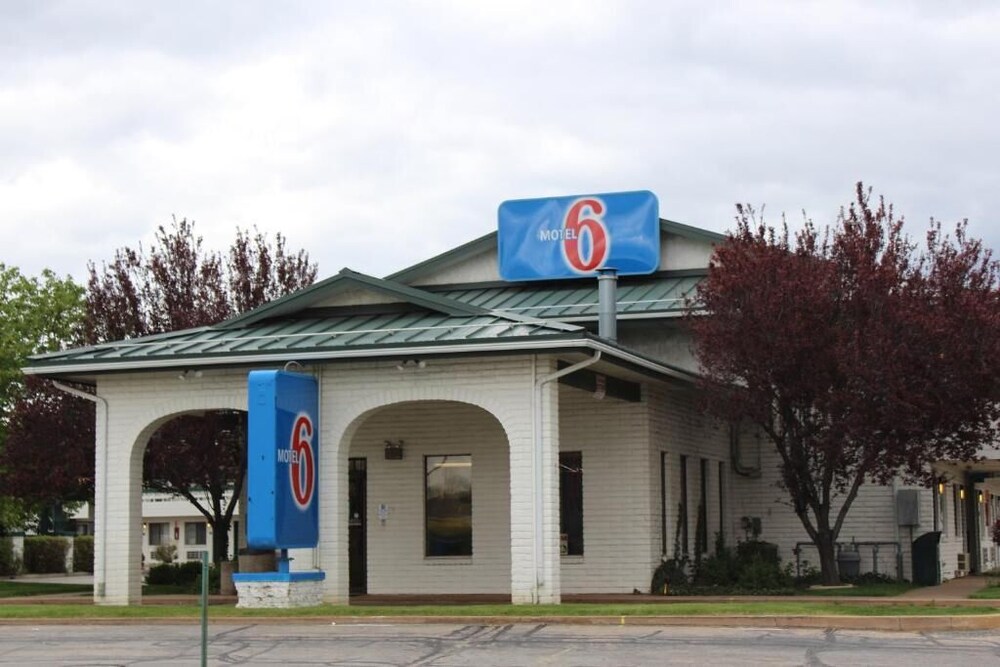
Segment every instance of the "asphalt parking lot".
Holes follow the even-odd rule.
[[[959,665],[1000,663],[1000,632],[888,633],[854,631],[721,628],[594,627],[538,624],[480,625],[421,624],[417,625],[371,625],[214,623],[210,626],[209,665],[350,665],[354,667],[404,665],[416,667],[473,665],[479,667],[534,665],[613,666],[679,664],[745,665],[750,664],[805,665]],[[0,625],[0,665],[197,665],[200,658],[200,628],[196,625],[108,625]]]

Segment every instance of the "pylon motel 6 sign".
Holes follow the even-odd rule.
[[[318,475],[319,456],[318,391],[316,378],[308,375],[269,370],[249,372],[248,381],[248,492],[247,541],[250,548],[267,549],[315,547],[318,541]]]
[[[498,231],[499,265],[501,277],[508,281],[576,278],[595,275],[601,269],[613,269],[621,275],[650,273],[658,269],[660,258],[658,201],[653,193],[646,191],[628,192],[505,201],[500,205],[498,215]]]

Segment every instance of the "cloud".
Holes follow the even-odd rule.
[[[972,218],[971,230],[997,248],[1000,234],[990,218],[1000,205],[998,151],[1000,12],[990,4],[834,3],[529,3],[430,2],[361,4],[207,2],[193,9],[120,3],[8,4],[0,10],[0,260],[34,273],[46,265],[82,279],[85,261],[110,258],[115,248],[145,240],[173,214],[194,219],[210,246],[225,248],[237,226],[284,232],[292,246],[306,247],[327,275],[344,266],[383,275],[492,230],[498,202],[508,198],[645,188],[658,193],[664,217],[721,231],[729,225],[736,200],[766,205],[770,214],[808,210],[818,222],[830,220],[860,178],[888,196],[921,234],[926,218]]]

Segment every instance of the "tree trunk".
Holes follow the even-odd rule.
[[[836,543],[835,538],[831,531],[827,530],[818,533],[815,541],[815,545],[818,549],[820,562],[822,584],[827,586],[840,585],[839,571],[836,556]]]
[[[228,539],[229,523],[222,517],[216,517],[211,524],[213,533],[212,541],[213,547],[213,563],[217,565],[221,562],[228,559]]]

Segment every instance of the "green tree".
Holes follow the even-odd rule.
[[[28,392],[20,369],[28,355],[58,350],[81,342],[84,311],[83,289],[68,277],[61,278],[51,271],[45,269],[39,277],[24,276],[17,268],[0,264],[0,366],[0,457],[5,452],[7,438],[16,404],[27,397]],[[0,531],[21,527],[35,508],[31,502],[23,498],[0,494]],[[4,464],[0,458],[0,477],[6,472]]]

